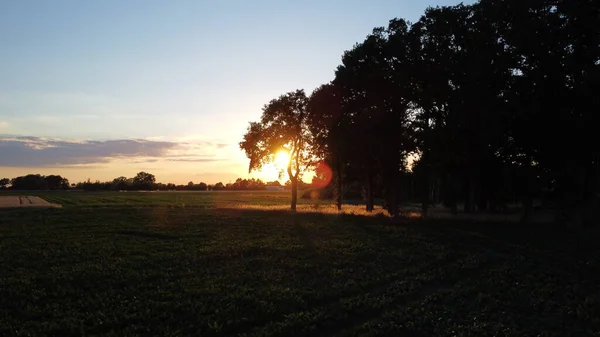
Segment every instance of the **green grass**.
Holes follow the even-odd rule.
[[[197,207],[202,208],[229,207],[236,205],[288,205],[290,201],[289,192],[267,191],[224,191],[214,192],[210,191],[188,192],[94,192],[69,191],[2,191],[0,195],[35,195],[40,196],[50,202],[61,204],[65,207],[116,207],[120,208],[127,207],[155,207],[159,206],[172,207]],[[299,199],[300,204],[311,203],[307,200]]]
[[[62,209],[20,209],[0,210],[0,336],[79,336],[83,335],[148,336],[430,336],[434,335],[591,336],[600,334],[600,249],[595,233],[573,234],[550,229],[501,224],[407,219],[396,221],[380,216],[324,214],[305,212],[294,215],[280,209],[288,203],[288,194],[268,192],[178,193],[88,193],[66,192],[44,194],[49,201],[64,203]],[[239,208],[247,203],[258,207]]]

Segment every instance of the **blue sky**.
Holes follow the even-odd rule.
[[[156,1],[152,0],[60,1],[0,1],[0,153],[0,175],[11,177],[32,172],[62,174],[73,181],[90,178],[104,180],[123,175],[130,176],[143,169],[151,171],[159,180],[183,183],[188,181],[225,182],[247,174],[247,159],[237,147],[249,121],[259,119],[263,104],[282,93],[300,88],[309,92],[319,85],[330,81],[344,51],[363,39],[375,26],[384,26],[394,16],[416,21],[427,6],[452,5],[458,1],[363,0],[249,1]],[[28,157],[65,145],[78,147],[76,153],[84,153],[89,146],[92,154],[85,160],[68,159],[70,151],[47,152],[40,157],[48,160],[22,160]],[[123,146],[119,141],[132,143],[125,152],[113,149],[98,153],[98,147]],[[160,160],[164,155],[187,159],[178,163]],[[163,152],[139,151],[140,146],[145,149],[155,146]],[[271,180],[277,177],[258,173],[258,177]],[[29,148],[29,152],[22,152],[12,145]]]

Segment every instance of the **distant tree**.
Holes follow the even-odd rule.
[[[225,188],[224,184],[221,182],[216,183],[213,187],[214,192],[215,191],[224,190]]]
[[[127,190],[131,188],[130,180],[123,176],[121,176],[112,180],[112,189],[117,190]]]
[[[145,172],[141,171],[143,172],[139,172],[133,179],[133,182],[136,189],[146,190],[150,190],[154,188],[154,185],[156,181],[155,176],[152,174]]]
[[[13,178],[11,181],[11,189],[20,190],[44,190],[48,188],[47,181],[46,183],[45,177],[39,174],[27,174],[29,175]]]
[[[243,141],[239,145],[250,160],[249,171],[258,170],[265,164],[273,162],[280,151],[285,151],[289,153],[289,159],[286,170],[291,183],[292,198],[291,203],[291,210],[296,212],[298,184],[304,171],[312,164],[313,153],[306,109],[307,98],[303,90],[298,90],[283,95],[276,99],[271,100],[268,104],[264,106],[260,122],[251,122]]]
[[[0,189],[7,189],[10,185],[10,179],[8,178],[3,178],[1,179],[0,180]]]
[[[268,182],[267,181],[266,186],[269,186],[282,187],[282,185],[278,180],[274,180],[276,181]]]
[[[208,185],[206,183],[202,182],[201,181],[198,185],[198,189],[202,191],[206,191],[208,189]]]
[[[44,179],[46,183],[46,188],[52,190],[65,190],[69,188],[69,183],[67,179],[62,177],[59,175],[48,175],[50,176],[45,176]]]

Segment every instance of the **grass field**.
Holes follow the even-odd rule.
[[[329,206],[303,201],[302,212],[295,215],[283,210],[289,199],[288,194],[275,192],[159,193],[98,193],[64,192],[41,194],[46,200],[63,204],[63,209],[0,209],[0,336],[70,336],[93,335],[132,336],[343,336],[600,336],[600,247],[596,233],[573,233],[540,227],[524,227],[512,224],[410,219],[393,220],[383,216],[333,214]]]

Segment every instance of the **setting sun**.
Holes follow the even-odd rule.
[[[282,150],[277,153],[274,158],[273,162],[263,165],[260,171],[257,176],[258,177],[267,181],[280,180],[278,181],[282,182],[288,179],[287,175],[285,172],[289,159],[289,154],[286,150]],[[282,175],[279,174],[282,173]]]
[[[277,153],[274,161],[275,165],[278,169],[282,170],[286,169],[289,161],[289,153],[286,151],[281,150]]]

